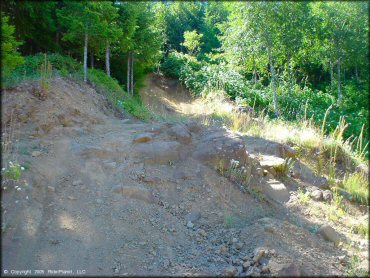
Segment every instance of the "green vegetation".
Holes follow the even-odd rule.
[[[343,189],[344,189],[349,193],[351,194],[352,199],[360,203],[365,204],[369,204],[368,180],[367,179],[362,173],[352,173],[354,174],[350,174],[344,178],[342,185]]]
[[[23,170],[25,169],[18,164],[20,163],[14,163],[11,161],[10,160],[7,168],[3,168],[3,171],[2,171],[5,177],[6,178],[12,180],[17,181],[20,179],[21,175],[22,168]]]

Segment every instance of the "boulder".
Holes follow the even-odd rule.
[[[186,125],[182,124],[175,124],[174,126],[169,129],[168,134],[171,136],[175,137],[175,139],[181,143],[186,144],[190,143],[192,138],[191,134],[189,130]]]
[[[323,198],[323,192],[321,190],[317,189],[318,190],[313,190],[315,191],[311,192],[311,197],[316,201],[321,201]]]
[[[336,246],[338,245],[340,241],[340,237],[338,233],[329,225],[326,224],[321,227],[320,228],[318,232],[325,240],[333,242]]]
[[[323,195],[323,199],[326,201],[331,201],[333,198],[333,194],[330,190],[326,190],[321,194]]]
[[[258,187],[259,190],[270,199],[280,204],[283,204],[289,201],[290,197],[290,196],[289,192],[284,184],[279,181],[274,179],[271,179],[266,182],[260,187]]]
[[[222,165],[226,169],[230,166],[230,162],[232,159],[238,161],[240,166],[246,165],[248,160],[248,154],[246,150],[244,142],[242,137],[238,135],[228,133],[226,130],[220,129],[213,132],[203,137],[199,143],[196,147],[193,153],[193,157],[206,163],[216,168]]]
[[[282,169],[280,168],[284,167],[285,161],[284,159],[279,157],[267,155],[262,155],[264,156],[261,156],[260,164],[262,168],[266,170],[270,173],[275,177],[279,174],[278,173],[277,169]]]
[[[285,144],[282,144],[280,148],[280,152],[282,156],[286,158],[287,157],[292,158],[296,157],[297,153],[297,151],[291,147]]]

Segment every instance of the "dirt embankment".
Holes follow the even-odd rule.
[[[266,169],[267,174],[263,172],[260,158],[253,154],[259,150],[268,150],[265,155],[271,155],[282,146],[273,142],[263,142],[256,138],[244,138],[221,128],[205,127],[194,121],[186,124],[153,122],[145,123],[132,119],[120,119],[108,108],[106,100],[87,85],[79,85],[71,81],[59,78],[54,80],[47,99],[42,102],[32,94],[35,83],[23,83],[15,90],[3,92],[2,113],[3,139],[7,138],[7,153],[3,157],[3,165],[12,160],[26,166],[19,181],[2,180],[2,246],[3,270],[19,269],[70,270],[76,275],[79,269],[90,275],[240,275],[343,275],[345,270],[342,255],[347,255],[324,238],[292,223],[287,204],[293,201],[289,192],[297,187],[293,182],[282,183]],[[149,85],[142,94],[144,102],[173,114],[179,113],[178,107],[190,107],[193,101],[175,81],[149,76]],[[226,178],[219,174],[229,169],[231,160],[238,161],[237,171]],[[237,185],[241,177],[249,176],[252,192]],[[310,225],[308,219],[296,218],[299,223]]]

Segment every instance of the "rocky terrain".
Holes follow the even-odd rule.
[[[242,276],[279,276],[344,275],[351,256],[345,249],[338,247],[338,243],[347,241],[348,235],[329,226],[322,220],[318,232],[311,232],[308,228],[315,224],[298,209],[296,193],[298,186],[303,184],[321,199],[329,202],[333,196],[323,188],[326,181],[315,175],[297,161],[286,177],[278,171],[289,157],[295,158],[295,150],[289,146],[266,140],[233,133],[221,127],[204,126],[194,119],[184,122],[143,122],[120,114],[112,109],[105,98],[88,85],[82,85],[66,79],[55,78],[47,100],[41,101],[32,93],[37,82],[26,82],[11,90],[3,92],[2,107],[2,121],[3,143],[7,145],[8,154],[2,157],[4,166],[10,160],[26,166],[19,181],[2,180],[2,268],[8,270],[15,269],[72,270],[75,275],[82,269],[89,275],[168,275],[191,276],[211,275]],[[179,113],[171,103],[181,100],[185,108],[190,106],[189,98],[175,82],[168,80],[161,83],[151,75],[141,94],[145,103],[151,102],[171,114]],[[182,96],[171,99],[170,92]],[[361,250],[366,251],[367,242]]]

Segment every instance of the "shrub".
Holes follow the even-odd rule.
[[[151,119],[152,117],[151,113],[149,111],[143,104],[140,98],[135,96],[133,97],[129,97],[124,100],[118,102],[118,105],[123,109],[137,118],[145,121]]]

